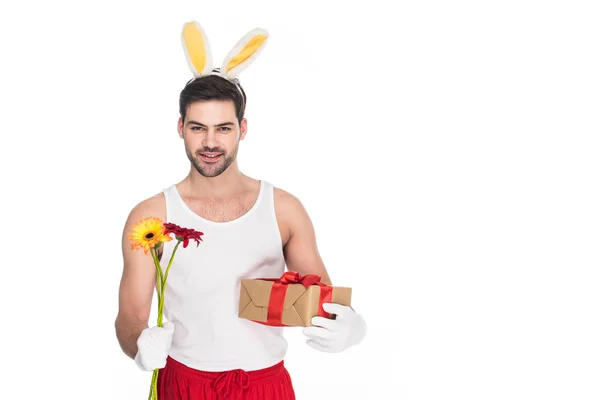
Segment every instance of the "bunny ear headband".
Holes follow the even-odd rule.
[[[239,81],[236,77],[254,61],[265,46],[269,35],[266,30],[259,28],[255,28],[242,37],[233,47],[229,52],[223,61],[220,68],[213,68],[213,60],[210,46],[206,34],[200,24],[195,21],[185,23],[182,32],[182,42],[188,65],[195,78],[215,74],[231,81],[237,85]]]

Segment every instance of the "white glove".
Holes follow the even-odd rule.
[[[311,321],[314,326],[305,327],[302,331],[304,335],[308,337],[306,343],[311,347],[320,351],[334,353],[343,351],[350,347],[359,343],[365,338],[367,331],[366,324],[363,317],[355,312],[352,308],[338,304],[332,303],[323,303],[323,310],[329,313],[336,314],[335,320],[319,316],[313,317]]]
[[[165,322],[162,327],[156,326],[144,329],[137,340],[138,351],[135,357],[136,365],[143,371],[152,371],[158,368],[164,368],[166,365],[166,361],[171,344],[174,330],[174,326],[172,322]]]

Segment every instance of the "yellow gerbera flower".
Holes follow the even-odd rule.
[[[167,242],[172,240],[171,236],[165,234],[165,228],[163,223],[159,218],[153,217],[148,217],[143,219],[134,226],[128,238],[132,241],[131,246],[131,250],[144,249],[144,253],[147,254],[149,250],[161,242]]]

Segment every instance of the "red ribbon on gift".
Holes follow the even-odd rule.
[[[265,324],[276,326],[286,326],[281,323],[285,297],[287,290],[287,285],[299,283],[307,288],[312,285],[320,286],[320,295],[318,311],[318,315],[326,318],[330,318],[330,314],[324,311],[322,307],[323,303],[331,302],[332,296],[332,287],[321,282],[321,277],[313,274],[309,274],[302,276],[298,272],[287,271],[279,278],[260,278],[258,279],[274,282],[271,291],[268,308],[267,323]]]

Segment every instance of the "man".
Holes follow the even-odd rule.
[[[266,181],[251,178],[240,171],[237,161],[238,144],[247,135],[247,121],[244,116],[246,97],[241,86],[217,73],[198,77],[187,83],[180,96],[180,116],[177,128],[191,166],[186,178],[134,206],[124,226],[122,242],[124,265],[119,294],[119,311],[115,322],[116,332],[121,348],[144,372],[160,368],[158,379],[159,400],[178,399],[200,400],[229,395],[241,395],[240,399],[263,399],[294,400],[295,396],[290,376],[283,363],[287,347],[282,327],[268,326],[237,317],[240,280],[245,278],[278,277],[287,269],[302,274],[319,274],[325,284],[332,284],[319,253],[311,220],[298,198]],[[155,286],[155,268],[152,259],[145,252],[131,251],[128,234],[139,220],[150,216],[204,233],[202,244],[178,250],[170,271],[165,293],[164,314],[168,321],[161,327],[147,325]],[[314,326],[303,328],[309,346],[324,352],[340,352],[360,342],[366,335],[365,321],[351,308],[336,304],[323,304],[324,311],[336,314],[336,320],[313,317]],[[168,261],[176,241],[163,243],[158,251],[161,261]]]

